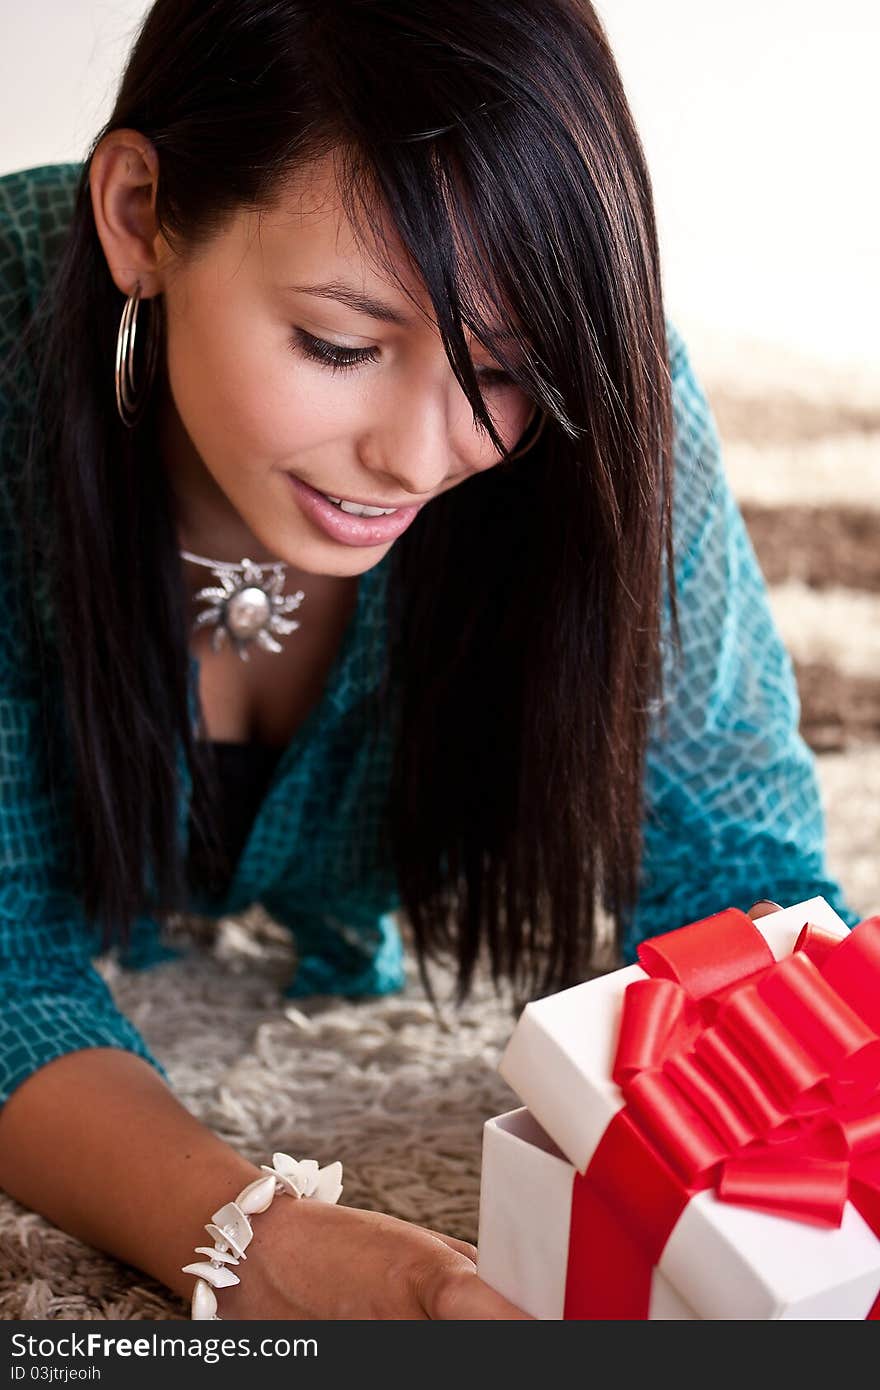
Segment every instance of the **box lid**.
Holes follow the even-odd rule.
[[[625,1104],[621,1092],[611,1077],[623,996],[629,983],[648,978],[644,969],[634,964],[526,1004],[500,1060],[499,1071],[541,1125],[550,1134],[574,1167],[583,1172],[614,1113]],[[775,959],[780,959],[791,952],[801,929],[808,920],[844,938],[849,929],[824,898],[817,897],[757,919],[754,924],[766,940]]]

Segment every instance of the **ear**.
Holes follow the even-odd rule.
[[[161,268],[164,239],[159,232],[155,209],[159,172],[157,152],[151,142],[135,130],[120,128],[109,132],[98,145],[90,161],[89,180],[96,228],[112,278],[118,289],[126,296],[133,292],[136,282],[140,282],[142,297],[149,298],[162,291],[163,286]]]

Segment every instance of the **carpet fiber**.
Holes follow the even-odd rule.
[[[495,1069],[515,1017],[509,991],[497,996],[484,975],[460,1014],[446,1002],[436,1015],[421,990],[410,952],[409,983],[403,995],[360,1003],[318,997],[290,1004],[279,993],[293,966],[289,937],[256,907],[243,917],[215,923],[191,918],[175,927],[175,944],[188,943],[188,956],[139,975],[122,970],[111,955],[98,963],[116,998],[166,1065],[179,1098],[205,1123],[257,1164],[277,1149],[344,1163],[344,1203],[382,1211],[476,1241],[482,1121],[518,1103]],[[694,357],[718,418],[730,474],[771,587],[773,610],[796,663],[803,705],[803,732],[817,752],[828,817],[831,866],[863,915],[880,910],[880,549],[880,414],[852,381],[830,372],[759,361],[753,353],[713,365]],[[188,1317],[188,1307],[145,1274],[94,1251],[0,1193],[0,1319],[177,1319]],[[451,979],[435,970],[440,999],[451,997]]]

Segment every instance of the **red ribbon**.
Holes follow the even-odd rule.
[[[838,1227],[849,1199],[880,1240],[880,915],[865,920],[842,940],[808,923],[789,956],[776,963],[760,931],[744,913],[733,908],[645,942],[637,954],[649,978],[631,983],[626,991],[612,1076],[626,1101],[607,1128],[587,1168],[574,1179],[564,1318],[645,1320],[648,1316],[652,1273],[684,1208],[697,1192],[711,1187],[719,1199],[827,1227]],[[868,1317],[880,1319],[880,1293]]]

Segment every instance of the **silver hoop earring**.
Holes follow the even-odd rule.
[[[133,428],[141,417],[152,386],[158,360],[161,330],[158,297],[152,299],[149,314],[149,324],[143,364],[144,378],[139,389],[134,386],[134,357],[140,297],[140,281],[127,298],[121,316],[117,339],[115,370],[116,399],[119,416],[126,427]]]
[[[537,441],[541,434],[546,423],[547,417],[546,412],[540,412],[540,420],[538,426],[531,439],[526,444],[522,445],[514,452],[507,455],[505,462],[508,462],[521,456],[529,451]],[[536,407],[524,432],[525,435],[539,412],[537,407]]]

